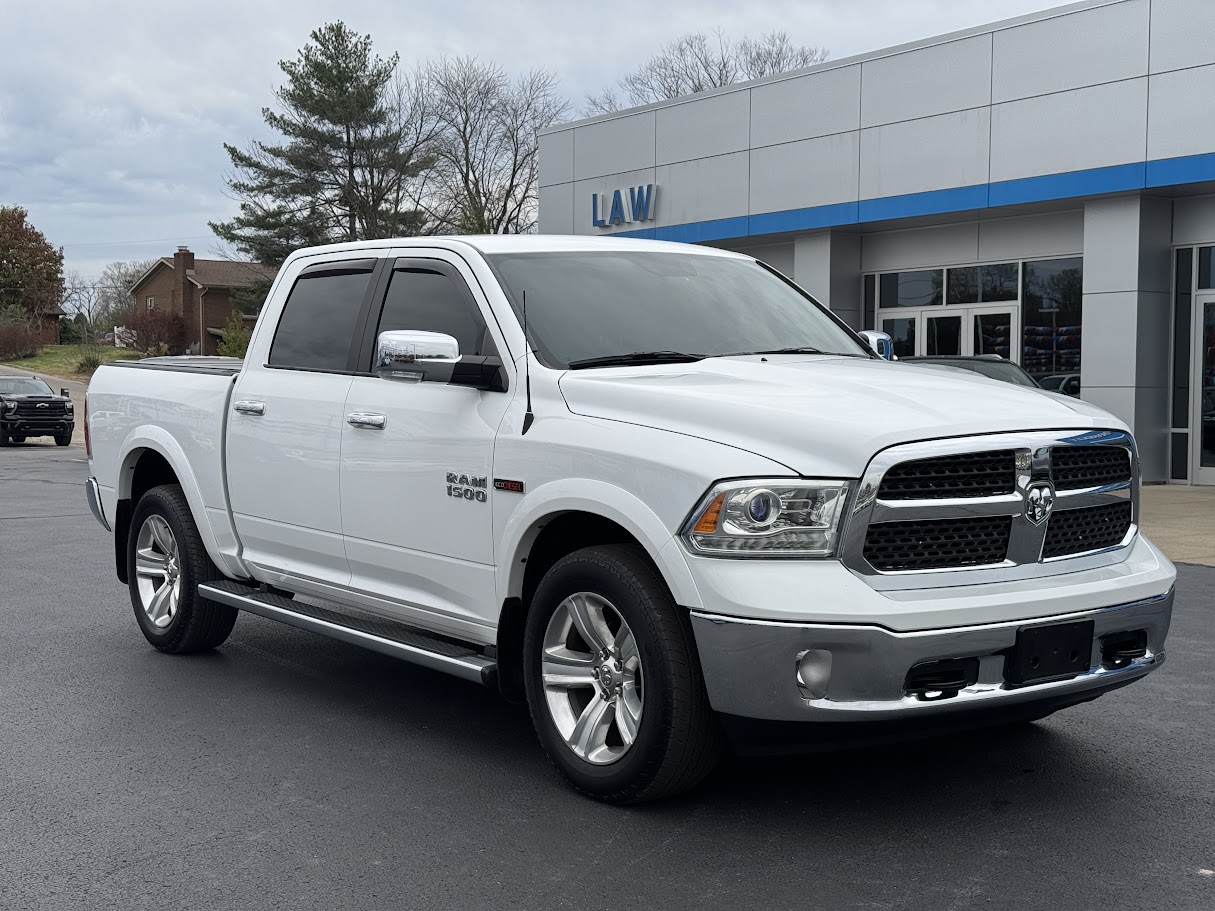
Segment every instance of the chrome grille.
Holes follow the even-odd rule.
[[[998,564],[1004,560],[1007,553],[1012,517],[1005,516],[919,521],[878,523],[870,526],[864,547],[864,557],[876,569],[883,572],[923,570],[951,567]]]
[[[1131,502],[1127,502],[1056,512],[1050,517],[1042,555],[1044,560],[1113,547],[1122,543],[1131,525],[1132,519]]]
[[[1011,450],[965,453],[935,458],[907,461],[894,466],[882,479],[879,497],[888,500],[934,499],[961,497],[980,497],[1012,493],[1015,488],[1015,453]]]
[[[1138,477],[1133,439],[1118,431],[1052,431],[994,435],[902,445],[887,449],[874,458],[859,484],[839,550],[844,563],[878,589],[926,588],[1020,579],[1063,570],[1043,563],[1066,558],[1067,571],[1112,563],[1126,558],[1121,544],[1132,541],[1138,515]],[[1044,518],[1040,506],[1053,497],[1053,508]]]

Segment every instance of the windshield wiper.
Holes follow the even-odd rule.
[[[804,346],[802,347],[790,347],[777,349],[737,352],[726,355],[717,355],[723,356],[766,355],[793,354],[812,354],[832,356],[857,357],[862,357],[866,355],[847,352],[829,352],[813,347]]]
[[[568,365],[569,369],[581,369],[597,367],[638,365],[668,363],[693,362],[704,359],[706,355],[667,350],[654,351],[602,356],[571,361]]]

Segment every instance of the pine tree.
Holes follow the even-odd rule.
[[[0,206],[0,307],[15,306],[21,307],[29,319],[38,319],[61,300],[63,285],[63,254],[61,248],[55,248],[38,229],[29,223],[27,210],[17,206],[7,207]]]
[[[340,21],[316,29],[296,59],[279,62],[288,81],[274,93],[280,110],[262,109],[264,122],[283,137],[279,144],[252,143],[247,152],[225,143],[234,171],[227,185],[239,202],[239,214],[230,221],[210,224],[217,235],[254,259],[276,267],[299,246],[407,235],[419,232],[425,219],[410,205],[407,184],[427,164],[424,145],[408,122],[409,112],[398,103],[399,86],[393,82],[399,57],[373,57],[371,36],[358,36]]]

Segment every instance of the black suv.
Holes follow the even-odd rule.
[[[33,377],[18,377],[0,376],[0,447],[7,446],[9,442],[22,443],[29,437],[53,436],[58,446],[69,446],[74,428],[74,407],[65,388],[57,396],[43,380]]]

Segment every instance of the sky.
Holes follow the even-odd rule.
[[[556,72],[577,114],[586,95],[610,85],[668,41],[686,32],[719,28],[737,38],[783,28],[796,43],[824,46],[834,60],[1059,5],[1051,0],[661,0],[613,0],[612,4],[545,0],[396,0],[209,0],[203,4],[137,0],[0,0],[0,20],[9,39],[0,58],[0,205],[21,205],[52,244],[64,248],[65,270],[94,279],[108,262],[171,255],[178,245],[187,245],[201,257],[229,255],[209,230],[207,221],[231,218],[238,205],[226,193],[224,178],[230,173],[223,142],[239,146],[270,137],[260,115],[284,77],[277,62],[295,57],[313,29],[340,18],[359,33],[370,34],[379,55],[398,53],[405,67],[444,55],[471,55],[496,62],[512,73],[544,66]]]

